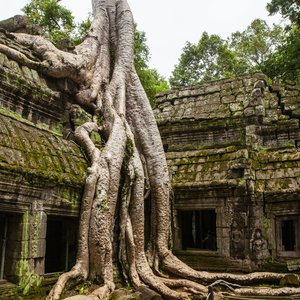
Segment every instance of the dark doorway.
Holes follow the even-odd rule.
[[[179,222],[181,229],[182,250],[193,249],[199,249],[215,251],[217,250],[216,239],[216,215],[215,210],[192,210],[185,211],[183,210],[178,212],[179,218]]]
[[[0,280],[3,280],[5,275],[4,273],[5,259],[6,254],[7,236],[7,228],[8,224],[7,220],[7,216],[3,214],[0,214]]]
[[[23,216],[20,214],[4,213],[0,213],[0,280],[8,280],[13,282],[17,282],[18,280],[15,275],[16,271],[15,270],[16,265],[14,262],[16,261],[16,257],[20,257],[21,253],[22,245],[22,236],[23,232],[22,223]]]
[[[277,254],[278,256],[287,257],[299,257],[300,253],[300,230],[299,232],[300,215],[289,215],[285,216],[280,216],[276,218],[276,234]]]
[[[283,222],[282,220],[282,225],[281,229],[282,231],[282,242],[283,250],[286,251],[295,251],[296,238],[295,233],[295,221],[293,220],[285,220]]]
[[[54,217],[48,216],[47,221],[46,247],[45,268],[45,273],[49,273],[67,271],[74,265],[76,259],[77,231],[77,223],[75,220],[66,218],[58,217]]]

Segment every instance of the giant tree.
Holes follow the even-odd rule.
[[[215,80],[227,77],[233,77],[245,73],[248,69],[248,64],[244,61],[238,60],[235,52],[230,49],[227,41],[222,39],[219,35],[214,34],[210,35],[205,31],[198,42],[194,44],[189,42],[187,42],[180,57],[179,62],[175,67],[170,78],[170,83],[172,87],[179,87],[198,84],[205,81]]]
[[[180,57],[179,62],[175,67],[170,80],[170,84],[174,87],[186,86],[200,83],[206,81],[219,79],[227,77],[235,77],[240,75],[257,71],[263,71],[269,74],[268,70],[264,64],[267,60],[283,42],[283,30],[279,25],[268,26],[264,20],[256,19],[242,32],[238,31],[233,33],[230,38],[224,40],[219,36],[214,34],[210,35],[204,32],[198,42],[194,44],[187,42]]]
[[[74,134],[77,142],[83,147],[90,161],[83,194],[80,217],[77,259],[73,268],[59,277],[58,281],[48,296],[48,300],[59,299],[68,281],[78,279],[96,278],[102,285],[88,296],[75,296],[71,299],[103,299],[115,289],[113,253],[118,252],[118,259],[125,278],[137,289],[145,285],[155,290],[168,299],[189,299],[189,294],[195,293],[204,296],[208,291],[207,285],[219,283],[237,294],[287,294],[299,292],[299,289],[282,288],[278,289],[241,288],[238,284],[246,284],[260,281],[267,282],[277,281],[284,275],[269,273],[256,273],[241,275],[195,271],[176,258],[169,249],[171,214],[169,195],[170,186],[167,166],[162,144],[152,110],[134,67],[134,25],[132,15],[126,0],[93,0],[93,21],[89,32],[84,41],[71,52],[66,52],[59,50],[43,37],[19,33],[14,36],[19,42],[34,49],[44,60],[40,63],[32,60],[23,54],[4,45],[0,45],[0,51],[23,64],[37,68],[49,76],[56,78],[67,78],[77,83],[79,88],[74,98],[81,107],[93,115],[91,120],[75,128]],[[144,236],[144,201],[151,201],[151,237],[146,246]],[[99,134],[106,143],[99,149],[92,140],[91,135]],[[115,224],[117,213],[119,222]],[[221,278],[229,282],[220,282]],[[118,230],[114,231],[115,226],[119,226]],[[118,237],[113,233],[118,231]]]
[[[290,22],[294,24],[300,25],[300,11],[299,7],[300,5],[300,1],[298,0],[271,0],[267,5],[267,9],[271,15],[272,15],[278,12],[285,18],[289,18]]]
[[[282,43],[277,49],[267,60],[264,65],[264,68],[269,76],[284,80],[289,79],[289,80],[300,81],[300,62],[299,58],[300,54],[300,10],[299,8],[300,4],[300,0],[273,0],[267,5],[267,9],[271,15],[280,12],[283,18],[287,19],[291,22],[287,24],[285,31],[285,35],[284,39]]]
[[[275,78],[278,80],[286,80],[299,81],[300,79],[300,27],[295,25],[288,28],[284,39],[281,45],[277,48],[275,52],[271,54],[268,58],[263,64],[262,70],[271,78]]]
[[[283,42],[284,34],[283,28],[278,25],[274,25],[270,27],[264,20],[259,19],[255,19],[243,32],[238,31],[231,34],[230,41],[230,48],[234,50],[236,54],[236,58],[240,61],[245,61],[250,68],[247,70],[253,71],[262,70],[264,62],[269,58]]]
[[[150,58],[150,52],[149,48],[146,43],[147,40],[145,32],[138,30],[136,25],[135,27],[134,50],[134,56],[135,68],[141,82],[151,104],[154,105],[155,101],[155,96],[157,93],[168,89],[168,84],[166,80],[160,75],[156,69],[150,69],[148,65]]]
[[[54,43],[56,43],[63,39],[70,39],[71,36],[76,26],[74,21],[74,17],[71,11],[59,4],[59,0],[33,0],[24,6],[23,10],[28,19],[29,22],[34,25],[42,27],[43,34],[47,35]]]

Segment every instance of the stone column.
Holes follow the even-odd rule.
[[[34,269],[35,274],[40,275],[44,274],[45,253],[46,251],[46,238],[47,216],[44,210],[42,202],[35,201],[32,205],[30,220],[30,247],[29,256],[32,266],[33,271]]]

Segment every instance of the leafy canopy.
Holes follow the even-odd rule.
[[[240,32],[238,31],[232,34],[230,38],[230,48],[234,50],[239,60],[244,60],[248,65],[250,70],[261,70],[264,62],[278,47],[282,43],[284,35],[283,28],[277,25],[273,25],[271,28],[264,20],[259,19],[255,19],[244,31]]]
[[[284,38],[284,29],[277,25],[269,26],[264,20],[256,19],[243,31],[234,32],[231,37],[226,40],[215,34],[210,35],[206,32],[203,33],[198,43],[194,44],[187,42],[180,57],[178,65],[176,65],[174,70],[170,79],[170,83],[172,87],[178,87],[197,84],[206,81],[238,76],[247,73],[254,72],[259,70],[268,73],[265,62],[283,42]]]
[[[291,22],[285,28],[285,36],[281,45],[279,45],[275,52],[267,59],[265,63],[265,67],[268,71],[268,75],[273,78],[284,80],[300,81],[300,9],[300,0],[273,0],[267,5],[267,9],[271,15],[277,13],[281,13],[282,17],[289,20]]]
[[[167,81],[160,75],[156,69],[149,68],[148,63],[150,59],[150,53],[149,48],[146,43],[146,37],[145,32],[137,30],[137,26],[135,26],[134,51],[135,68],[147,95],[150,101],[151,105],[154,105],[155,101],[155,95],[159,92],[166,90],[169,88]]]
[[[268,58],[264,63],[264,70],[267,75],[272,78],[275,78],[279,80],[285,80],[300,81],[300,27],[295,25],[290,27],[281,45],[279,45],[275,52],[271,54]]]
[[[291,22],[293,24],[300,26],[300,0],[272,0],[271,2],[267,4],[267,9],[271,15],[275,14],[276,13],[280,13],[284,18],[288,18]]]
[[[180,57],[178,65],[176,65],[174,70],[170,79],[170,83],[172,87],[178,87],[197,84],[202,82],[231,76],[234,74],[243,72],[246,66],[242,63],[241,65],[237,60],[234,52],[230,50],[227,42],[217,35],[210,35],[206,32],[204,32],[198,43],[194,44],[187,42]]]
[[[62,39],[68,38],[72,35],[74,31],[76,26],[74,22],[74,17],[71,11],[59,4],[60,0],[30,0],[32,1],[23,7],[23,11],[29,20],[32,24],[40,26],[42,29],[44,34],[47,36],[55,43]]]
[[[31,24],[37,25],[42,28],[43,34],[49,38],[58,48],[67,48],[71,46],[79,44],[87,33],[91,25],[92,19],[90,14],[87,19],[79,24],[75,24],[72,12],[60,4],[60,0],[31,0],[31,2],[24,7],[23,10],[28,19]],[[135,25],[134,56],[135,66],[141,82],[152,105],[155,103],[155,95],[159,92],[168,89],[168,83],[164,78],[160,76],[157,70],[148,68],[148,63],[150,59],[150,52],[146,42],[146,36],[144,32],[137,30]]]

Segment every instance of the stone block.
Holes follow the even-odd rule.
[[[156,104],[158,105],[162,103],[167,99],[167,95],[161,95],[163,96],[156,97]]]
[[[219,92],[221,89],[220,85],[216,84],[208,86],[205,87],[205,92],[209,94],[210,93],[212,93]]]
[[[247,86],[250,87],[252,89],[254,85],[257,80],[254,78],[244,78],[243,80],[243,84],[246,88]]]
[[[280,114],[281,116],[281,110],[277,108],[272,108],[274,109],[267,109],[265,110],[266,116],[267,117],[268,117],[273,121],[277,121],[279,117]]]
[[[243,83],[243,81],[241,80],[233,80],[231,84],[232,89],[236,89],[241,88],[244,86]]]
[[[178,97],[177,93],[171,93],[167,95],[166,99],[168,100],[172,100],[178,98]]]
[[[222,239],[224,240],[224,238],[225,238],[229,239],[230,237],[230,229],[228,228],[221,228],[220,232],[221,234]]]
[[[38,239],[36,240],[31,240],[29,243],[29,257],[32,258],[40,258],[45,257],[46,249],[46,239]]]
[[[19,75],[23,75],[22,71],[19,65],[16,61],[11,60],[9,61],[10,67],[10,69],[15,73]]]
[[[191,91],[188,89],[180,91],[179,90],[178,96],[179,98],[188,97],[191,95]]]
[[[192,89],[191,92],[191,96],[196,96],[205,94],[205,90],[204,87],[200,87],[202,88]]]
[[[233,88],[232,90],[232,94],[235,96],[237,96],[241,94],[244,94],[245,90],[244,88]]]
[[[39,239],[44,239],[46,238],[47,224],[47,217],[46,213],[42,211],[38,211],[37,213],[39,214],[38,233],[37,235]]]
[[[288,90],[285,92],[285,96],[287,97],[292,96],[299,96],[299,90]]]
[[[159,106],[160,111],[167,107],[170,107],[171,105],[169,101],[164,101],[166,102],[161,103]]]
[[[263,89],[265,88],[265,81],[261,80],[258,80],[256,83],[255,81],[254,88],[258,88]]]
[[[292,111],[292,116],[298,118],[300,117],[300,109],[299,108]]]
[[[164,106],[166,107],[162,108],[162,112],[169,112],[173,110],[174,109],[170,106]]]
[[[30,70],[32,75],[33,80],[36,84],[41,85],[41,81],[39,73],[35,70],[32,69]]]
[[[279,101],[278,97],[274,94],[269,94],[269,107],[272,108],[279,108]]]
[[[299,189],[298,179],[296,178],[280,178],[278,179],[270,179],[266,181],[265,193],[266,192],[270,191],[273,193],[278,192],[282,193],[283,192],[291,192],[289,193],[299,192],[300,188]]]
[[[222,86],[222,88],[220,92],[220,97],[223,97],[232,95],[232,91],[230,87],[224,88]]]
[[[231,81],[233,80],[230,80],[226,82],[225,80],[224,83],[221,84],[221,91],[227,90],[231,90],[231,85],[232,87]]]
[[[232,113],[232,116],[235,117],[242,117],[243,115],[243,111],[236,111]]]
[[[44,275],[45,271],[44,262],[44,258],[35,258],[34,261],[34,270],[35,274],[40,275]]]
[[[298,275],[294,274],[286,274],[280,281],[280,285],[283,286],[299,287],[300,286],[299,277]],[[288,269],[290,270],[288,271],[294,271],[296,270],[292,268],[292,270]],[[288,268],[289,268],[289,264],[287,264]],[[291,264],[290,267],[291,269]],[[298,268],[299,270],[299,267]]]
[[[29,256],[29,242],[27,241],[9,241],[8,239],[7,243],[6,256],[10,259],[15,259],[28,258]]]
[[[224,105],[220,105],[216,110],[213,110],[213,108],[211,113],[209,113],[209,117],[212,118],[221,118],[219,119],[226,118],[230,118],[231,116],[231,111],[230,111],[228,106]]]
[[[230,94],[231,95],[227,95],[223,96],[222,95],[221,102],[226,104],[231,103],[237,102],[236,101],[236,100],[235,96]]]
[[[241,103],[230,103],[229,106],[230,111],[234,113],[235,112],[244,110],[243,109],[243,103],[239,102]]]
[[[8,64],[8,59],[6,55],[0,52],[0,66],[3,66]]]
[[[259,105],[255,107],[255,114],[258,116],[264,116],[265,114],[265,108],[261,105]]]

